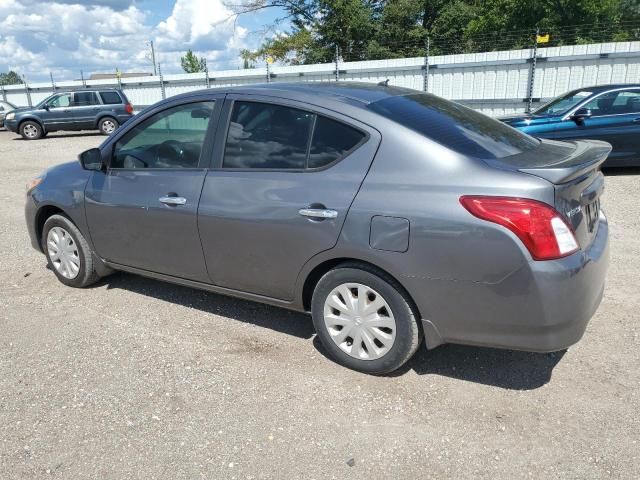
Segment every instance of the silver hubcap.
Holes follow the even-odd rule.
[[[24,126],[23,131],[26,137],[33,138],[37,137],[38,131],[37,127],[31,124],[29,124]]]
[[[49,257],[55,269],[63,276],[68,279],[73,279],[78,275],[80,268],[80,260],[77,247],[71,235],[64,229],[60,227],[54,227],[48,232],[47,239],[47,247]]]
[[[114,122],[110,120],[107,120],[102,123],[103,132],[109,134],[113,133],[113,132],[116,128],[116,126]]]
[[[339,348],[352,357],[363,360],[372,360],[380,358],[389,352],[395,341],[396,329],[396,323],[390,307],[383,297],[376,291],[365,285],[357,283],[347,283],[334,288],[326,299],[324,306],[324,319],[325,325],[333,341]]]

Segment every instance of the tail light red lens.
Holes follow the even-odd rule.
[[[129,114],[133,114],[133,107],[131,103],[129,101],[125,106],[125,111]]]
[[[470,213],[479,218],[504,226],[513,232],[525,245],[535,260],[549,260],[561,258],[570,255],[579,249],[577,241],[571,228],[554,208],[545,203],[530,199],[506,197],[480,196],[462,196],[459,201]]]

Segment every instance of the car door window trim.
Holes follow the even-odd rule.
[[[216,140],[223,142],[220,150],[222,156],[218,165],[209,169],[215,171],[242,172],[271,172],[294,173],[311,173],[323,171],[332,167],[343,160],[370,140],[370,133],[360,127],[348,122],[344,120],[310,108],[308,104],[300,105],[295,102],[289,101],[278,101],[277,96],[273,99],[253,98],[249,95],[243,95],[236,98],[232,98],[225,102],[228,106],[220,121],[225,124],[223,137]],[[307,143],[307,152],[304,168],[236,168],[224,167],[224,155],[233,112],[233,108],[236,102],[244,102],[263,103],[269,105],[274,105],[301,110],[313,115],[312,127]],[[363,134],[362,140],[349,150],[328,164],[321,167],[311,168],[308,167],[309,157],[318,116],[322,116],[328,119],[339,123],[354,129]]]
[[[581,102],[576,106],[571,109],[562,117],[561,121],[569,120],[574,113],[585,105],[589,103],[603,95],[613,92],[631,90],[640,92],[640,88],[636,87],[621,87],[603,91],[593,96],[589,97]],[[595,115],[591,118],[599,118],[615,116],[624,115],[636,115],[640,112],[635,113],[631,112],[631,113],[612,114],[604,115]]]
[[[111,174],[111,172],[168,171],[197,171],[208,170],[210,161],[207,157],[211,157],[213,150],[213,144],[216,132],[220,119],[220,111],[222,107],[220,104],[224,102],[224,96],[221,98],[217,96],[198,96],[191,98],[187,102],[174,101],[154,108],[147,112],[128,127],[126,131],[122,131],[117,137],[112,138],[103,151],[103,159],[106,152],[108,162],[107,169],[107,174]],[[115,146],[128,132],[155,115],[170,109],[186,105],[204,102],[211,102],[214,104],[211,116],[203,141],[202,148],[198,161],[198,166],[194,167],[180,168],[165,167],[148,169],[111,167],[111,163],[115,152]]]

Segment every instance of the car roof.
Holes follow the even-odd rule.
[[[336,100],[363,106],[391,97],[422,93],[412,89],[362,82],[275,82],[269,83],[210,89],[184,93],[173,98],[187,97],[208,92],[218,92],[257,95],[273,96],[285,99],[307,101],[314,99],[313,103],[318,103],[319,99]]]
[[[588,87],[579,88],[574,90],[575,92],[584,91],[591,91],[595,93],[600,93],[604,91],[613,90],[624,88],[640,88],[640,84],[609,84],[607,85],[600,85]]]

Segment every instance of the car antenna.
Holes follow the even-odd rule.
[[[377,85],[380,86],[388,87],[389,81],[388,77],[387,79],[378,83]]]

